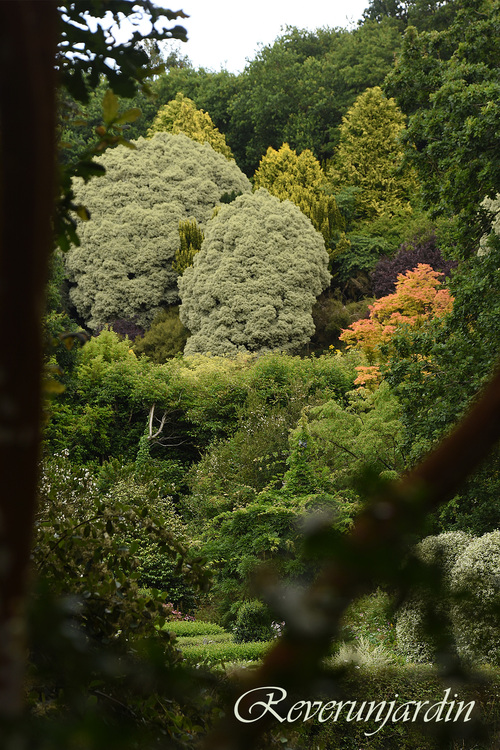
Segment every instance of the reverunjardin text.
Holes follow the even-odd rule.
[[[318,700],[299,700],[288,708],[279,705],[287,703],[288,692],[283,688],[276,686],[266,686],[252,689],[240,696],[234,705],[234,713],[237,720],[244,723],[253,723],[267,716],[275,718],[281,723],[307,722],[313,719],[321,723],[343,720],[350,722],[373,722],[378,726],[372,731],[365,731],[364,735],[369,737],[383,729],[387,724],[399,722],[445,722],[470,721],[475,701],[466,702],[454,700],[459,697],[456,692],[450,700],[451,688],[445,689],[443,699],[435,703],[428,701],[413,701],[398,702],[399,694],[395,694],[395,700],[387,701],[367,701],[345,700],[323,702]]]

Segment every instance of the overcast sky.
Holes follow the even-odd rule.
[[[187,28],[189,41],[179,45],[180,53],[189,57],[194,66],[217,70],[223,67],[233,72],[240,72],[245,67],[246,59],[253,59],[260,43],[266,45],[274,41],[281,33],[281,28],[289,25],[313,30],[320,27],[353,27],[369,4],[369,0],[254,0],[243,2],[236,0],[181,0],[174,3],[163,0],[156,4],[176,10],[182,9],[191,18],[176,21]]]

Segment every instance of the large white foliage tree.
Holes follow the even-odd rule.
[[[234,354],[240,351],[259,352],[273,350],[295,352],[308,341],[314,330],[311,310],[318,295],[328,286],[330,275],[327,269],[328,259],[323,238],[299,208],[287,200],[282,202],[262,188],[251,195],[242,195],[232,203],[222,208],[206,227],[204,242],[191,267],[187,269],[179,280],[179,289],[182,302],[180,313],[181,320],[192,333],[186,345],[185,354],[210,353],[215,355]]]
[[[73,285],[69,295],[78,312],[91,329],[120,318],[131,320],[148,327],[159,310],[178,301],[177,275],[171,265],[179,245],[179,220],[194,219],[203,227],[225,193],[245,193],[251,190],[250,182],[233,161],[214,151],[210,145],[197,143],[183,134],[158,133],[151,139],[138,138],[135,150],[119,147],[102,155],[101,162],[107,170],[104,176],[77,187],[77,198],[91,213],[90,221],[80,223],[81,246],[72,248],[67,257],[68,276]]]

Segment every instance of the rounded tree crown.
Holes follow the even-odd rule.
[[[70,250],[66,258],[69,277],[74,285],[69,294],[79,314],[92,329],[117,319],[132,320],[147,327],[161,309],[177,302],[177,274],[171,265],[180,244],[179,222],[194,218],[202,229],[225,194],[251,192],[250,182],[234,162],[215,152],[209,144],[200,144],[182,134],[157,133],[152,139],[139,138],[133,150],[120,147],[105,153],[98,161],[107,169],[105,175],[86,184],[79,180],[75,187],[76,201],[86,206],[91,214],[90,220],[79,224],[81,245]]]
[[[328,258],[322,237],[298,208],[289,201],[280,201],[263,188],[251,195],[242,195],[229,205],[223,206],[206,227],[204,242],[191,267],[186,270],[178,283],[182,302],[180,313],[182,322],[193,334],[186,344],[185,353],[235,354],[239,351],[263,351],[276,350],[295,352],[308,341],[314,329],[311,311],[316,298],[329,283]]]

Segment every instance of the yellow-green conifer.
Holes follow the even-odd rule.
[[[270,146],[262,158],[254,177],[254,189],[264,187],[273,195],[281,200],[287,199],[299,207],[304,214],[310,219],[313,225],[323,236],[328,246],[334,231],[342,228],[342,221],[334,197],[327,194],[328,183],[320,164],[309,149],[304,150],[299,155],[286,143],[277,151]]]
[[[353,186],[361,189],[357,199],[357,207],[363,219],[375,219],[385,214],[398,215],[412,210],[410,202],[418,192],[418,185],[413,171],[403,165],[405,148],[402,141],[402,135],[405,128],[405,117],[393,98],[386,98],[379,86],[367,90],[359,96],[343,118],[340,130],[340,142],[330,170],[331,180],[338,191]]]
[[[193,264],[194,257],[201,247],[204,237],[203,232],[198,225],[196,219],[181,221],[179,223],[180,246],[176,252],[173,264],[173,269],[181,276],[186,269]]]
[[[152,137],[156,132],[167,132],[175,134],[182,133],[200,143],[208,142],[216,152],[221,153],[229,159],[234,158],[231,150],[227,144],[224,136],[214,124],[209,114],[203,110],[197,109],[193,101],[179,92],[175,98],[160,108],[148,132],[148,137]]]

